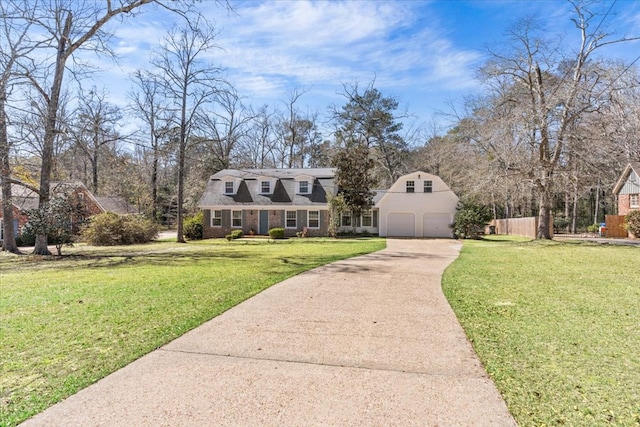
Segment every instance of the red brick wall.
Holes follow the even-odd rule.
[[[18,235],[22,234],[21,233],[22,228],[26,223],[28,221],[28,217],[26,215],[22,215],[19,209],[15,206],[13,206],[13,217],[14,219],[18,219]],[[1,208],[0,211],[0,218],[3,218],[3,212]],[[19,236],[14,236],[17,237]]]
[[[631,210],[630,207],[630,195],[628,194],[620,194],[618,197],[618,214],[621,215],[626,215]]]

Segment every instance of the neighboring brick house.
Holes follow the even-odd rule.
[[[286,236],[295,236],[297,232],[305,231],[307,236],[327,236],[329,227],[328,194],[337,194],[338,189],[334,181],[335,169],[329,168],[273,169],[223,170],[211,176],[198,205],[203,211],[203,237],[208,238],[223,237],[233,230],[240,230],[245,234],[267,235],[270,228],[284,228]],[[354,218],[348,211],[341,216],[339,231],[356,231],[392,237],[452,237],[452,231],[449,226],[453,221],[458,198],[439,177],[422,172],[415,172],[399,178],[389,190],[376,190],[373,208]]]
[[[87,217],[107,212],[113,212],[121,214],[133,213],[133,209],[123,200],[119,198],[107,197],[95,197],[80,181],[74,181],[70,182],[51,182],[50,189],[51,194],[62,193],[66,193],[82,202],[86,208]],[[29,220],[24,211],[37,208],[39,203],[39,197],[37,193],[23,186],[17,185],[12,185],[12,198],[14,222],[14,233],[17,238],[20,234],[23,226]],[[0,241],[2,240],[3,226],[3,213],[0,208]]]
[[[640,162],[633,162],[628,164],[614,187],[613,192],[616,195],[618,203],[618,215],[625,215],[631,211],[640,209]]]

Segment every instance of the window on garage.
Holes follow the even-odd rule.
[[[407,180],[409,181],[406,181],[406,192],[409,193],[414,193],[415,191],[415,181],[411,180]]]
[[[423,189],[424,193],[432,193],[433,191],[433,182],[430,180],[425,180],[424,183],[424,187]]]

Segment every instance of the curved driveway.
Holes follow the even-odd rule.
[[[441,290],[441,273],[458,255],[461,244],[452,240],[389,240],[385,250],[320,267],[287,280],[276,285],[27,421],[24,425],[183,426],[258,426],[340,425],[345,426],[515,426],[504,402],[479,362]]]

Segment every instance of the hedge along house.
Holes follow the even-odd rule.
[[[224,237],[233,230],[240,230],[245,234],[267,235],[270,228],[284,228],[286,236],[294,236],[303,230],[307,236],[327,236],[329,231],[329,220],[328,195],[339,193],[334,180],[335,170],[330,168],[311,168],[306,169],[275,169],[223,170],[211,176],[199,203],[204,215],[203,234],[205,238]],[[450,225],[453,221],[458,199],[444,182],[436,176],[419,171],[402,177],[389,189],[376,191],[373,208],[354,218],[348,211],[341,214],[339,231],[355,231],[392,237],[452,237]]]

